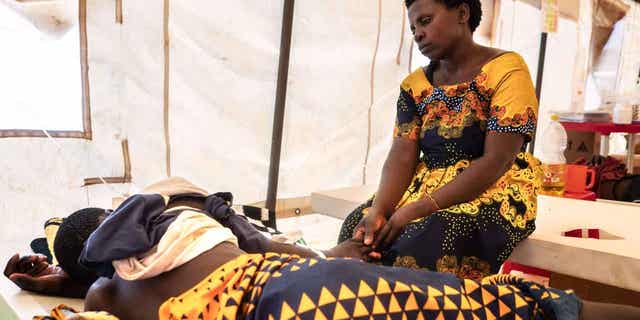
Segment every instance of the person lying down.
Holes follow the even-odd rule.
[[[16,255],[9,262],[4,274],[19,284],[39,284],[35,291],[80,296],[86,290],[85,311],[78,313],[64,306],[58,307],[51,312],[52,319],[170,319],[371,319],[599,319],[603,318],[634,319],[640,315],[638,309],[620,306],[595,304],[582,301],[572,293],[544,287],[512,276],[491,276],[479,282],[459,279],[450,274],[381,266],[345,258],[319,258],[315,252],[287,245],[273,245],[263,239],[249,243],[261,243],[248,249],[264,252],[246,253],[237,244],[247,245],[246,239],[240,241],[231,228],[225,228],[234,213],[226,209],[218,197],[175,197],[173,202],[158,194],[132,196],[113,213],[100,209],[83,209],[63,220],[55,240],[54,251],[61,268],[49,266],[43,258],[30,256],[22,259]],[[350,249],[362,256],[368,251],[355,240]]]

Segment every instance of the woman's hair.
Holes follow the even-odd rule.
[[[86,241],[94,230],[96,230],[101,223],[108,214],[107,210],[100,208],[86,208],[75,212],[64,219],[57,232],[54,242],[54,253],[58,261],[61,268],[74,280],[82,283],[89,284],[93,283],[98,278],[96,274],[78,263],[78,259]]]
[[[470,15],[468,23],[471,32],[474,32],[479,25],[482,17],[482,11],[481,4],[480,0],[433,0],[445,5],[449,9],[457,7],[462,4],[467,4],[470,9]],[[407,8],[417,0],[404,0]]]

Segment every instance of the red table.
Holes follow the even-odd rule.
[[[601,134],[600,155],[605,156],[609,155],[609,135],[612,133],[627,133],[629,137],[629,141],[627,151],[627,169],[629,173],[633,173],[634,163],[634,157],[635,143],[634,134],[640,133],[640,124],[617,124],[609,122],[567,122],[561,121],[561,123],[567,131],[578,131],[595,132]]]

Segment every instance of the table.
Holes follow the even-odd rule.
[[[609,122],[572,122],[562,121],[560,122],[567,131],[572,131],[595,132],[601,134],[600,155],[604,156],[608,156],[609,152],[609,137],[611,133],[627,133],[629,137],[626,161],[627,169],[628,173],[633,173],[634,166],[635,134],[640,132],[640,124],[617,124]]]
[[[524,265],[634,291],[640,292],[640,233],[636,231],[640,218],[640,204],[603,201],[587,201],[539,195],[536,223],[536,230],[515,248],[509,260]],[[601,239],[565,237],[562,233],[576,229],[600,229]],[[603,232],[610,236],[602,237]]]

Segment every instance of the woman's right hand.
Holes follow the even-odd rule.
[[[387,219],[383,211],[374,207],[370,207],[367,213],[360,221],[356,227],[354,234],[353,239],[362,241],[365,245],[369,246],[373,244],[375,237],[378,232],[386,223]]]

